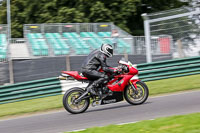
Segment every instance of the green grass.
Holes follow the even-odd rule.
[[[6,116],[20,115],[30,113],[39,112],[50,111],[48,110],[58,109],[63,107],[62,102],[62,95],[57,95],[59,96],[54,96],[43,98],[36,99],[24,101],[12,103],[4,104],[0,105],[0,118],[4,118]]]
[[[149,89],[150,93],[150,95],[155,95],[159,94],[168,93],[176,92],[188,90],[200,89],[200,75],[191,75],[193,76],[188,76],[176,78],[165,79],[163,80],[151,81],[146,83]]]
[[[38,112],[42,112],[51,110],[63,108],[62,101],[62,95],[57,95],[59,96],[55,96],[37,99],[30,100],[18,102],[13,103],[5,104],[0,105],[0,119],[5,117],[8,116],[18,115],[27,114]],[[194,76],[190,76],[175,78],[161,80],[148,82],[147,83],[148,86],[150,91],[150,95],[155,95],[174,92],[181,91],[189,90],[200,89],[200,75],[192,75]]]
[[[194,114],[184,115],[180,116],[176,116],[163,118],[159,118],[154,120],[148,120],[135,123],[131,124],[119,125],[111,125],[104,127],[99,127],[91,128],[81,131],[75,133],[200,133],[200,113],[196,113]]]

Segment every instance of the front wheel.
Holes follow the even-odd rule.
[[[137,83],[136,81],[137,89],[138,93],[135,93],[134,90],[131,85],[129,85],[125,88],[124,95],[125,100],[129,103],[133,105],[138,105],[143,103],[147,100],[149,93],[148,87],[147,86],[144,82],[140,81],[138,81]]]
[[[88,98],[84,99],[77,103],[74,101],[77,99],[85,92],[83,89],[77,87],[69,89],[64,95],[63,98],[63,104],[65,109],[69,112],[73,114],[76,114],[85,112],[88,108],[90,103],[90,99]]]

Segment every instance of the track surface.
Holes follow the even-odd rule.
[[[69,113],[63,110],[63,111],[39,115],[37,115],[21,118],[17,118],[8,120],[4,120],[0,121],[0,133],[60,133],[60,132],[76,130],[97,126],[104,126],[110,124],[115,124],[132,122],[144,120],[153,119],[158,117],[162,117],[175,115],[192,113],[196,112],[200,112],[200,91],[191,91],[193,92],[188,92],[176,94],[172,94],[172,95],[149,98],[145,104],[136,106],[129,105],[128,103],[124,102],[113,104],[95,107],[95,108],[90,107],[85,113],[76,115],[69,114]]]

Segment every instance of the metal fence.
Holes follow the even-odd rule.
[[[9,50],[7,34],[8,34],[8,28],[6,24],[0,24],[0,83],[9,83],[9,69],[10,67],[8,62],[9,58]]]
[[[99,49],[101,45],[97,43],[95,46],[91,43],[91,37],[87,37],[83,38],[81,37],[77,37],[77,39],[81,40],[89,47],[81,48],[76,48],[76,49],[70,45],[69,39],[65,38],[55,38],[55,40],[51,40],[53,39],[51,38],[43,37],[45,38],[38,38],[39,41],[44,41],[46,44],[48,48],[48,52],[37,56],[32,55],[33,51],[31,45],[28,39],[26,38],[15,38],[11,39],[10,50],[10,55],[12,59],[25,59],[29,58],[30,59],[42,57],[56,57],[69,55],[73,56],[78,55],[86,55],[90,52],[95,49]],[[118,37],[118,40],[122,41],[129,45],[129,47],[125,47],[119,46],[119,47],[115,49],[114,53],[115,55],[119,54],[123,54],[126,53],[130,55],[146,55],[146,51],[145,38],[144,36],[134,36],[130,37]],[[156,55],[165,54],[172,54],[169,52],[174,47],[172,46],[168,46],[174,43],[171,42],[171,36],[166,36],[158,37],[155,36],[151,38],[152,48],[151,47],[152,52]],[[58,44],[58,39],[65,44],[69,48],[67,52],[64,52],[64,50],[60,50],[59,54],[55,49],[54,46]],[[112,42],[113,38],[111,37],[98,37],[98,39],[99,39],[106,43],[107,42]],[[81,53],[77,52],[81,51]]]
[[[161,44],[160,47],[162,47],[161,50],[163,55],[167,52],[168,52],[172,53],[174,58],[181,58],[191,56],[196,56],[200,55],[200,23],[200,18],[199,20],[200,12],[200,8],[183,7],[181,8],[175,9],[156,13],[150,14],[143,14],[144,20],[146,41],[147,53],[148,62],[152,62],[152,55],[156,54],[155,53],[153,49],[154,45],[153,47],[154,42],[152,42],[152,38],[157,37],[162,37],[159,40]],[[167,38],[165,37],[168,36]]]
[[[7,36],[8,30],[8,28],[6,24],[0,24],[0,62],[4,62],[8,61],[9,55],[8,40]]]
[[[24,37],[26,37],[28,33],[56,33],[73,32],[79,33],[82,32],[96,32],[94,33],[103,32],[111,32],[112,29],[117,29],[121,37],[123,37],[132,36],[126,32],[112,23],[53,23],[51,24],[25,24],[24,27]]]
[[[126,32],[118,27],[112,23],[61,23],[59,24],[28,24],[24,25],[24,37],[29,37],[27,36],[31,33],[35,34],[40,33],[40,34],[35,40],[44,42],[46,46],[46,52],[41,52],[37,56],[37,57],[44,56],[52,56],[50,57],[61,55],[84,55],[90,53],[88,52],[92,50],[95,48],[100,48],[97,46],[93,46],[96,45],[102,45],[98,43],[113,43],[113,39],[115,38],[111,36],[112,29],[116,29],[120,35],[116,38],[118,39],[118,44],[119,46],[117,50],[115,50],[115,54],[136,54],[136,55],[140,54],[145,55],[146,53],[146,48],[144,38],[144,36],[139,37],[135,37]],[[171,35],[164,35],[160,36],[153,36],[151,37],[152,47],[152,51],[155,55],[166,54],[171,54],[173,49],[173,46],[172,39]],[[83,52],[78,52],[80,51],[76,49],[70,43],[71,39],[63,37],[63,33],[75,33],[79,36],[75,38],[79,41],[83,41],[86,45],[87,46],[82,48]],[[92,38],[93,37],[89,36],[84,37],[80,34],[84,32],[93,33],[97,34],[96,35],[95,39],[100,40],[96,42],[97,44],[91,44],[91,40]],[[59,41],[64,43],[65,47],[69,47],[69,49],[62,51],[55,50],[56,44],[59,39]],[[52,38],[53,37],[46,37],[46,34],[50,34],[58,33],[58,38],[54,36],[53,38],[58,40],[56,40],[51,42]],[[111,35],[105,36],[99,36],[98,33],[100,32],[107,32]],[[124,44],[125,43],[129,46],[125,47],[122,44],[120,49],[120,43]],[[77,43],[76,45],[80,45],[80,44],[75,41],[73,44]],[[28,44],[32,44],[28,38]],[[29,45],[29,48],[33,46]],[[31,52],[34,53],[34,51]],[[88,50],[83,50],[86,49]]]
[[[85,55],[89,54],[91,50],[98,48],[99,48],[102,43],[113,43],[112,30],[114,29],[118,31],[119,35],[117,38],[119,47],[118,48],[115,52],[117,54],[134,54],[133,49],[133,36],[116,26],[112,23],[57,23],[59,24],[53,23],[55,24],[25,24],[24,27],[24,37],[27,38],[27,42],[30,52],[31,57],[39,57],[50,56],[50,57],[66,55]],[[66,34],[75,33],[77,37],[73,37],[67,38],[69,37],[64,37],[63,33],[68,33]],[[99,35],[101,31],[102,32],[106,33],[106,31],[108,35],[104,36]],[[84,32],[88,34],[93,34],[93,36],[83,36]],[[57,34],[56,35],[52,37],[52,34]],[[51,34],[50,36],[47,36],[47,34]],[[122,46],[126,45],[126,47]],[[37,46],[34,45],[37,44]],[[81,45],[83,44],[84,46]]]
[[[7,24],[0,24],[0,34],[7,34],[8,30],[7,32]]]
[[[107,32],[111,33],[112,29],[116,29],[119,34],[118,40],[122,41],[130,46],[127,47],[119,46],[117,50],[115,50],[115,54],[146,55],[146,51],[145,40],[144,36],[140,36],[136,37],[132,36],[112,23],[62,23],[58,24],[28,24],[24,25],[24,38],[15,38],[11,39],[9,47],[7,49],[7,58],[1,61],[8,61],[9,55],[13,59],[23,59],[32,58],[49,57],[53,57],[71,55],[86,55],[92,50],[101,47],[99,46],[94,47],[90,40],[93,38],[89,37],[77,37],[77,40],[83,41],[86,45],[85,49],[77,50],[69,43],[70,39],[62,36],[64,32],[75,32],[80,35],[81,32],[92,32],[97,34],[99,32]],[[170,51],[173,47],[171,41],[171,36],[166,35],[164,39],[160,39],[164,36],[155,36],[151,38],[152,46],[152,52],[157,55],[165,53],[168,54],[172,54],[166,51]],[[30,33],[39,33],[42,35],[35,39],[38,43],[37,47],[32,48],[33,46],[27,36]],[[57,40],[64,42],[65,48],[70,47],[66,50],[57,51],[52,47],[57,45]],[[50,43],[49,39],[52,39],[45,36],[45,33],[57,33],[61,35],[61,38],[54,38],[57,39]],[[105,43],[112,43],[113,37],[109,36],[103,37],[99,36],[98,39]],[[43,49],[38,49],[41,45],[42,42],[45,45]],[[101,45],[100,43],[96,45]],[[6,27],[6,25],[3,26]],[[33,50],[36,49],[36,51]]]

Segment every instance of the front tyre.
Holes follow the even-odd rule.
[[[85,91],[83,89],[76,87],[70,89],[64,94],[63,99],[63,105],[65,109],[69,112],[73,114],[83,113],[84,112],[88,109],[90,101],[90,99],[88,98],[84,99],[77,103],[74,101],[80,97]]]
[[[137,83],[136,81],[137,89],[138,93],[135,93],[131,86],[131,85],[126,86],[124,93],[124,97],[127,102],[133,105],[138,105],[143,103],[147,100],[149,93],[148,87],[147,86],[144,82],[140,81],[138,81]]]

